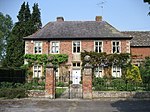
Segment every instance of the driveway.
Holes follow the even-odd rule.
[[[115,99],[109,99],[91,100],[81,100],[75,99],[77,100],[67,99],[59,99],[53,100],[47,99],[43,99],[37,98],[39,99],[34,98],[36,99],[20,99],[4,100],[0,100],[0,112],[150,112],[150,100],[129,100],[119,99],[121,100]]]

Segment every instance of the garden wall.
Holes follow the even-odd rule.
[[[119,91],[93,91],[93,99],[102,98],[150,98],[150,92],[133,92]]]

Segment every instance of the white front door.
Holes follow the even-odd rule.
[[[81,78],[81,70],[73,70],[72,74],[72,78],[73,84],[80,84]]]

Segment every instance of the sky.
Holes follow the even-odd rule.
[[[56,21],[56,18],[62,16],[60,17],[64,17],[65,21],[94,21],[96,16],[103,16],[103,20],[106,21],[117,29],[121,31],[150,31],[150,16],[147,15],[150,10],[149,11],[149,6],[148,4],[143,2],[143,0],[0,0],[0,11],[1,13],[10,15],[14,23],[18,21],[17,16],[20,9],[21,5],[24,1],[29,3],[30,9],[32,12],[32,7],[34,3],[38,3],[40,9],[41,15],[42,26],[46,25],[48,22],[52,21]]]

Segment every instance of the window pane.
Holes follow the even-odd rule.
[[[119,45],[117,48],[117,53],[119,53]]]
[[[73,51],[75,54],[76,50],[76,47],[73,47]]]
[[[98,47],[96,47],[95,50],[95,52],[98,52]]]
[[[80,67],[80,63],[77,63],[77,66]]]
[[[56,53],[58,53],[59,49],[60,48],[56,47]]]
[[[76,67],[76,63],[73,63],[73,67]]]
[[[113,46],[115,46],[115,42],[113,42]]]
[[[77,47],[77,51],[79,54],[80,50],[80,47]]]
[[[95,42],[95,45],[98,45],[98,42]]]
[[[102,44],[102,42],[99,42],[99,46],[103,45]]]
[[[101,47],[99,47],[99,54],[101,51]]]
[[[116,51],[115,47],[113,47],[113,53],[117,52]]]

